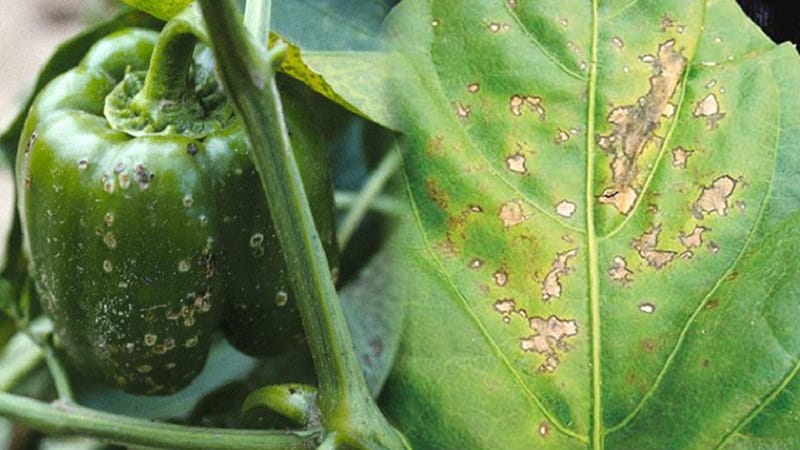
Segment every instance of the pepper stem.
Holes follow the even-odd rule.
[[[186,28],[182,22],[169,22],[165,27],[157,42],[150,60],[150,67],[146,76],[144,86],[137,96],[137,101],[148,104],[169,101],[179,101],[186,97],[190,89],[189,78],[190,68],[193,61],[193,51],[198,39],[194,35],[186,33]]]
[[[188,137],[200,139],[223,128],[233,115],[232,109],[227,102],[208,102],[207,98],[213,98],[213,93],[208,92],[208,80],[214,80],[210,68],[200,69],[201,78],[191,69],[195,66],[195,47],[198,42],[207,42],[207,36],[198,7],[193,5],[187,8],[165,25],[156,43],[147,72],[128,72],[125,77],[107,96],[104,112],[111,127],[134,136],[158,134],[181,134]],[[201,93],[197,92],[200,88],[207,90]]]

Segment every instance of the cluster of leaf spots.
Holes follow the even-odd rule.
[[[610,168],[613,185],[606,188],[599,198],[600,203],[612,205],[622,214],[630,213],[638,198],[642,187],[636,184],[640,172],[637,162],[647,146],[651,144],[656,137],[655,133],[664,117],[673,117],[675,108],[669,101],[675,93],[688,60],[675,47],[675,40],[669,40],[660,44],[656,55],[643,55],[640,60],[652,66],[653,74],[650,78],[650,90],[634,104],[612,108],[607,117],[608,122],[613,125],[613,132],[608,135],[600,135],[597,140],[598,146],[612,157]]]
[[[738,91],[760,75],[752,63],[740,73],[724,49],[710,52],[702,46],[721,46],[729,40],[703,30],[702,8],[719,7],[716,2],[689,4],[685,11],[668,2],[595,2],[600,12],[596,30],[588,31],[587,14],[572,3],[518,1],[468,2],[469,13],[444,0],[416,2],[431,21],[417,20],[419,35],[414,37],[413,58],[431,59],[432,64],[411,71],[422,80],[418,106],[405,104],[412,145],[406,168],[416,215],[429,255],[453,291],[452,300],[463,308],[499,356],[542,415],[527,427],[545,438],[574,433],[594,445],[630,424],[642,404],[653,410],[652,398],[670,376],[684,342],[707,331],[694,329],[700,315],[725,304],[712,293],[742,256],[751,228],[757,226],[772,171],[774,117],[750,115],[746,108],[765,104]],[[739,129],[748,129],[752,119],[756,136],[745,136]],[[601,380],[586,394],[586,379]],[[748,151],[735,148],[739,140],[750,144]],[[464,214],[475,204],[479,213]]]

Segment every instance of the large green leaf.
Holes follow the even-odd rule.
[[[407,136],[406,172],[415,225],[408,233],[410,271],[417,276],[410,295],[408,326],[385,397],[387,410],[420,449],[459,448],[627,449],[800,448],[800,331],[795,322],[800,313],[800,188],[800,63],[793,46],[775,46],[740,11],[733,0],[560,0],[406,0],[392,13],[387,30],[399,48],[395,97]]]
[[[350,110],[384,126],[396,129],[397,125],[387,101],[390,57],[380,36],[381,27],[393,1],[389,0],[287,0],[273,3],[272,30],[292,45],[281,68],[285,72],[303,82],[319,93]]]

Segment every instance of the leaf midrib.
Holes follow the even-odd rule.
[[[598,57],[598,0],[592,0],[591,49],[589,68],[586,145],[587,151],[586,168],[585,205],[587,252],[587,270],[589,285],[590,324],[591,336],[590,340],[591,354],[591,396],[592,400],[590,426],[590,445],[593,449],[602,450],[604,445],[602,419],[602,381],[600,311],[598,260],[598,245],[595,228],[593,183],[594,177],[594,159],[596,150],[594,138],[596,131],[596,122],[595,124]]]

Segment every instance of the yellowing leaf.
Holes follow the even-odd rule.
[[[408,233],[410,271],[418,278],[410,287],[408,327],[384,399],[391,416],[418,448],[523,449],[685,449],[799,447],[800,331],[794,323],[800,314],[800,186],[800,59],[792,45],[774,46],[740,11],[733,0],[594,1],[456,0],[405,0],[393,12],[387,29],[398,51],[393,96],[406,138],[405,167],[415,226]]]

